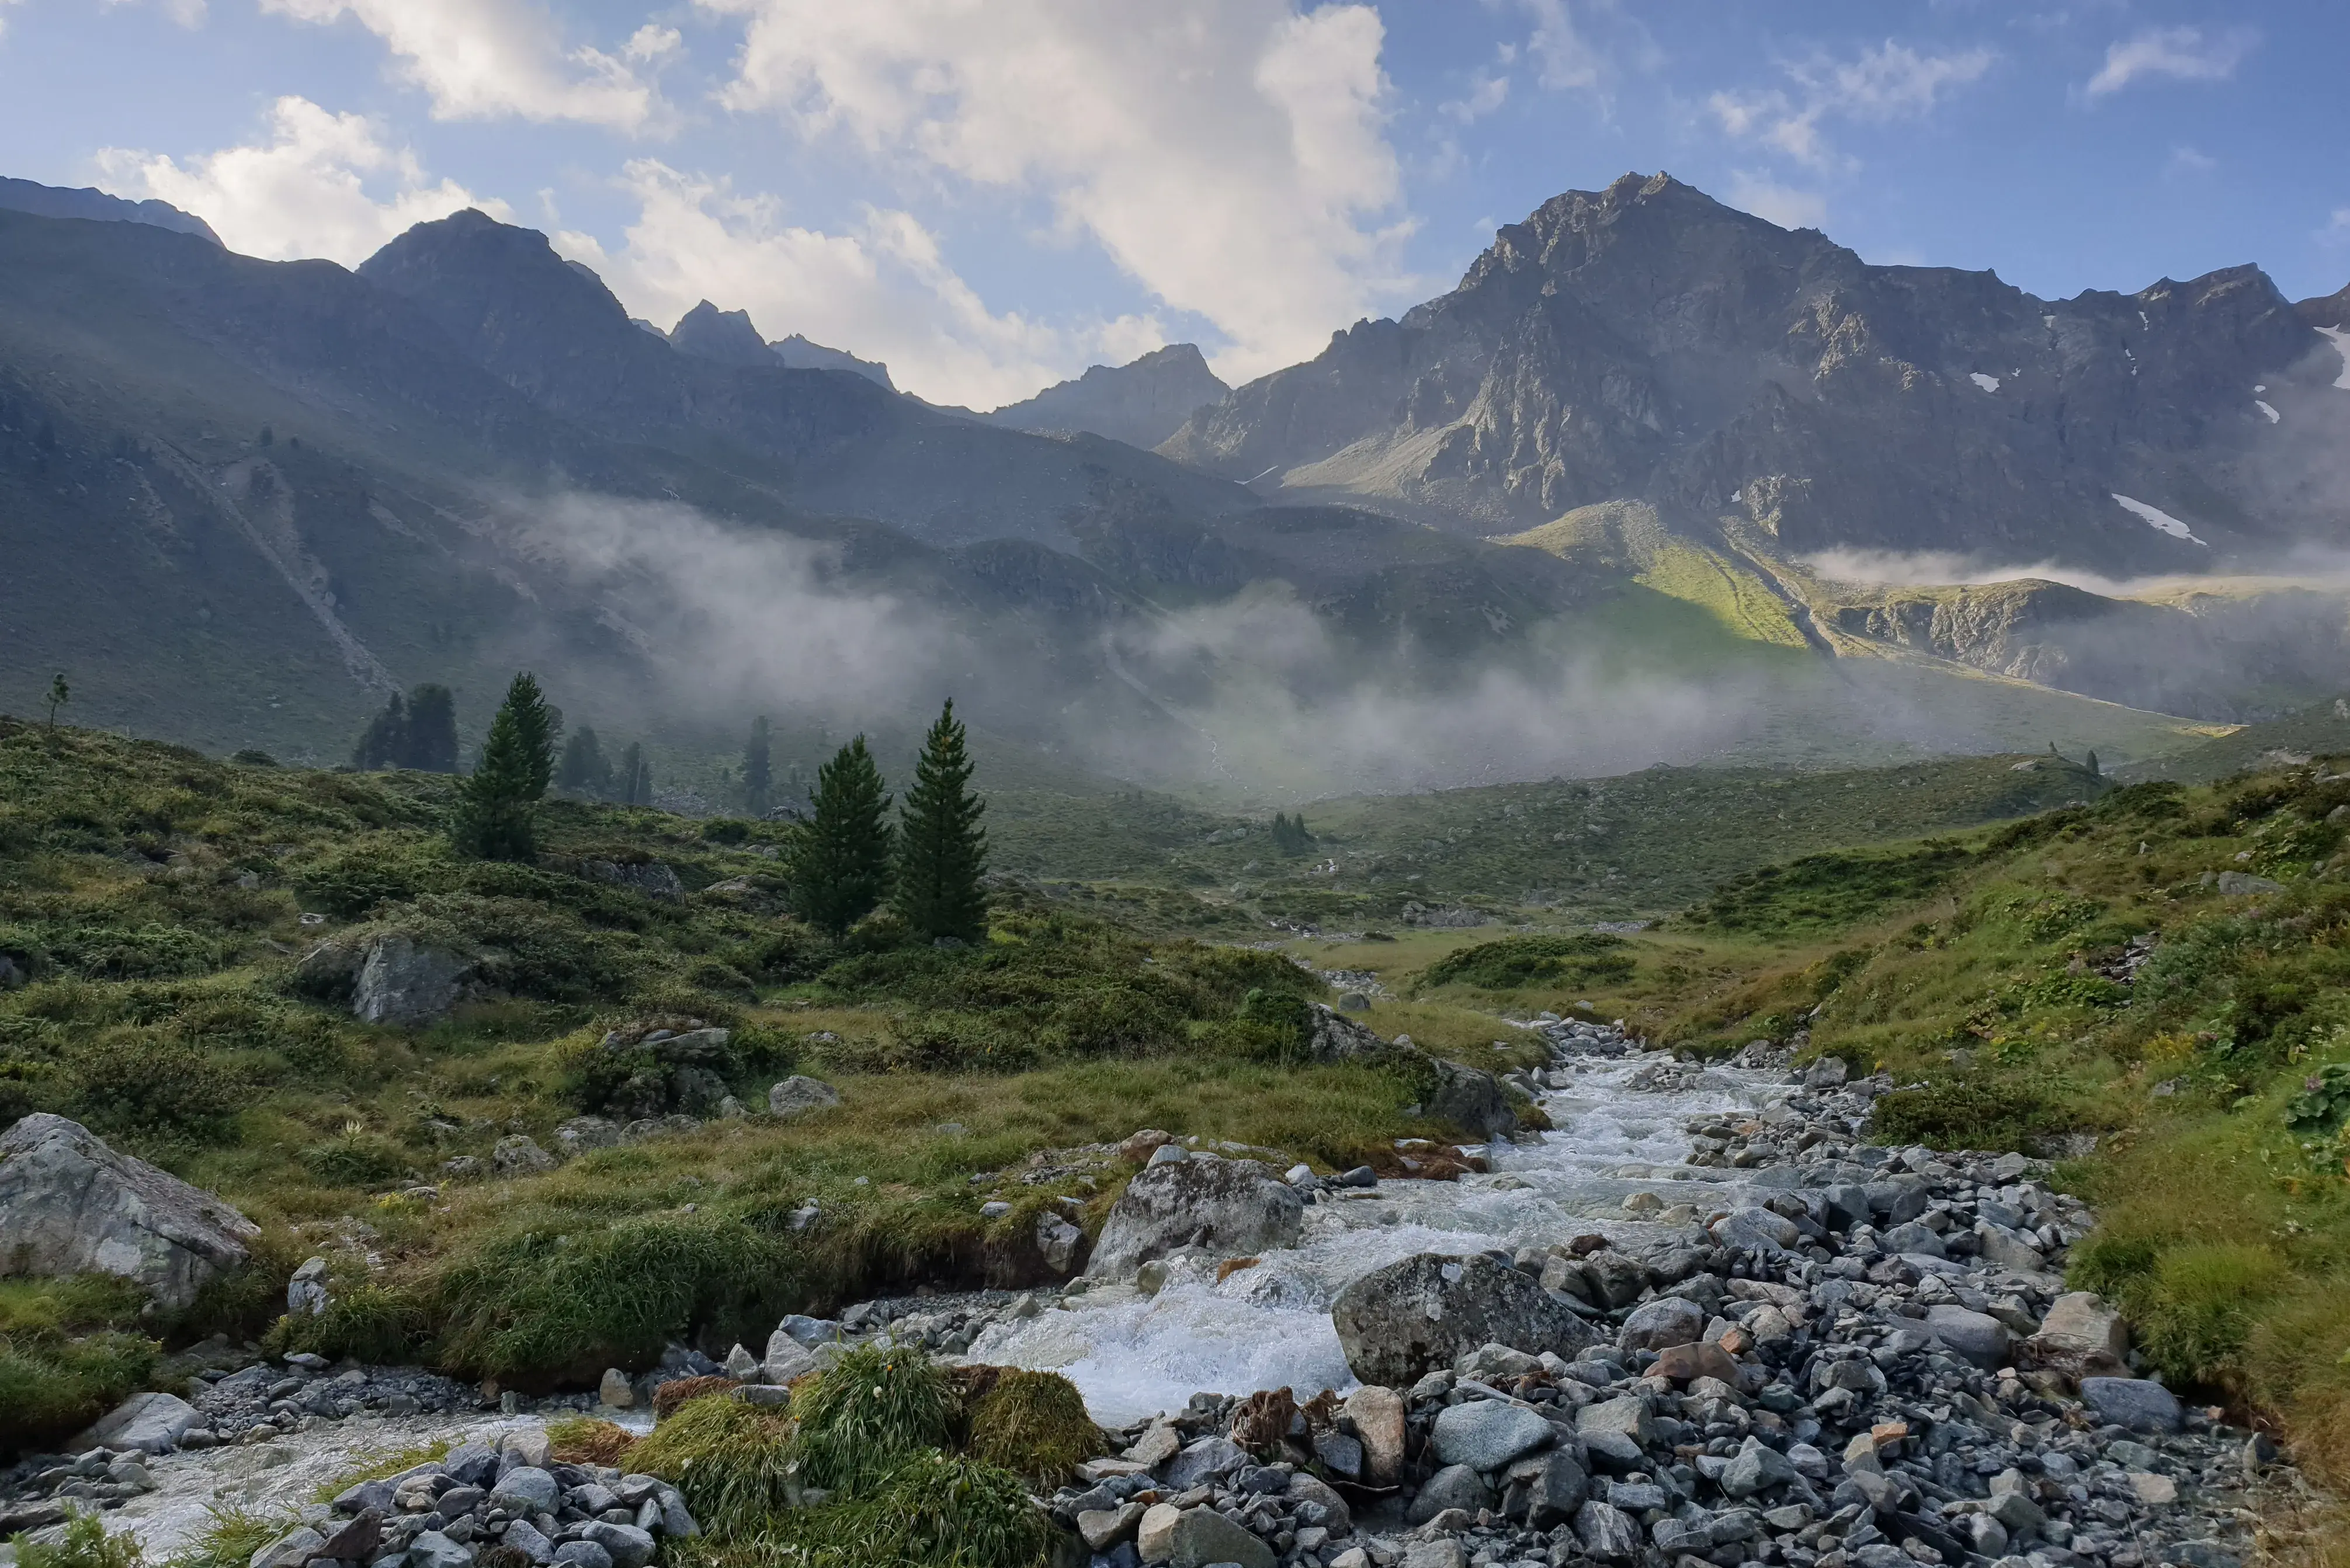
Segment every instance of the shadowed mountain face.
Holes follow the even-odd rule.
[[[1093,366],[1076,379],[1049,387],[1035,397],[981,416],[992,423],[1035,431],[1086,431],[1144,448],[1156,447],[1180,428],[1194,411],[1222,400],[1231,389],[1212,373],[1195,345],[1179,343],[1150,352],[1123,367]]]
[[[159,200],[130,201],[90,188],[57,188],[13,178],[0,178],[0,208],[49,217],[141,223],[200,236],[218,245],[218,236],[203,219]]]
[[[1786,232],[1660,175],[1560,196],[1502,233],[1453,291],[1394,320],[1357,323],[1315,360],[1254,381],[1193,416],[1160,450],[1233,480],[1404,504],[1451,524],[1492,533],[1613,500],[1648,501],[1675,529],[1739,533],[1773,555],[1844,548],[1954,553],[1988,563],[2072,562],[2116,572],[2198,569],[2338,527],[2342,504],[2307,484],[2314,450],[2350,439],[2350,401],[2330,385],[2339,367],[2328,344],[2255,267],[2050,303],[1981,273],[1869,265],[1814,231]],[[2114,500],[2118,492],[2184,523],[2168,532]]]

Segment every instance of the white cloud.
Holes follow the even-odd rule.
[[[356,114],[335,114],[305,99],[287,95],[274,105],[265,143],[228,148],[180,163],[168,155],[111,148],[99,152],[100,184],[112,192],[134,198],[159,198],[204,218],[232,250],[270,260],[323,256],[353,266],[408,227],[472,205],[502,218],[509,214],[504,202],[479,197],[449,179],[431,185],[411,151],[386,146],[366,118]]]
[[[632,313],[668,327],[702,299],[747,313],[770,341],[795,334],[889,363],[894,382],[935,401],[988,409],[1020,399],[1101,357],[1121,362],[1165,343],[1156,321],[1133,316],[1075,329],[993,312],[944,260],[935,236],[904,211],[868,209],[855,232],[836,234],[787,224],[773,198],[738,196],[724,183],[682,174],[653,159],[628,164],[621,182],[639,206],[622,249],[611,255],[588,236],[558,232],[557,248],[598,271]]]
[[[435,118],[456,119],[515,117],[539,122],[579,121],[631,132],[654,127],[666,109],[656,87],[640,73],[675,55],[682,42],[676,29],[646,25],[615,55],[585,46],[567,49],[552,19],[531,0],[260,0],[263,10],[309,23],[328,25],[348,16],[380,38],[401,64],[401,76],[431,95]]]
[[[2232,29],[2221,34],[2209,34],[2196,26],[2149,28],[2109,47],[2104,65],[2085,86],[2092,99],[2116,92],[2143,78],[2167,78],[2183,80],[2227,79],[2259,41],[2258,34],[2249,29]]]
[[[1467,90],[1461,99],[1440,105],[1440,112],[1464,125],[1471,123],[1501,108],[1508,97],[1510,82],[1506,74],[1497,71],[1489,76],[1472,78]]]
[[[1604,62],[1601,54],[1587,42],[1576,24],[1566,0],[1522,0],[1534,23],[1526,48],[1535,64],[1539,85],[1552,90],[1587,88],[1599,84]]]
[[[1319,352],[1331,330],[1375,310],[1409,285],[1395,275],[1402,225],[1387,223],[1400,196],[1397,159],[1385,136],[1381,20],[1367,5],[1336,4],[1301,13],[1287,0],[1205,0],[1177,7],[1149,0],[697,0],[705,12],[744,19],[744,39],[722,101],[740,111],[774,111],[811,137],[836,132],[928,178],[944,175],[997,190],[1044,192],[1067,235],[1088,237],[1168,307],[1205,317],[1229,341],[1217,364],[1228,377],[1250,377]]]
[[[2219,167],[2218,160],[2190,146],[2180,145],[2173,148],[2165,166],[2165,177],[2172,180],[2188,179],[2209,173]]]
[[[1742,170],[1732,174],[1728,203],[1786,229],[1824,228],[1827,211],[1825,198],[1819,193],[1793,189]]]
[[[2319,231],[2318,237],[2322,244],[2350,244],[2350,206],[2334,210],[2325,227]]]
[[[182,27],[192,29],[203,25],[208,15],[207,0],[158,0],[159,6],[169,18]],[[104,0],[109,7],[127,4],[136,4],[139,0]]]
[[[1832,146],[1822,130],[1822,121],[1834,118],[1852,122],[1878,124],[1926,117],[1950,91],[1980,79],[1998,58],[1994,51],[1982,47],[1929,55],[1889,40],[1845,61],[1821,57],[1784,67],[1796,89],[1713,93],[1708,106],[1725,132],[1736,140],[1756,140],[1801,163],[1823,171],[1852,166]]]

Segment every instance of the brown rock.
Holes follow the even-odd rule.
[[[1353,1418],[1364,1451],[1363,1478],[1365,1485],[1380,1487],[1395,1485],[1400,1479],[1405,1458],[1406,1412],[1403,1398],[1395,1390],[1376,1385],[1358,1387],[1347,1396],[1344,1411]]]
[[[2094,1293],[2077,1292],[2058,1296],[2037,1332],[2023,1343],[2033,1361],[2074,1381],[2085,1376],[2120,1375],[2128,1342],[2127,1327],[2118,1312]]]
[[[1692,1343],[1671,1346],[1660,1352],[1648,1375],[1685,1384],[1700,1377],[1711,1377],[1736,1387],[1740,1374],[1737,1363],[1719,1344]]]

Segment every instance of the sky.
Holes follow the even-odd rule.
[[[1777,223],[1820,228],[1871,262],[1980,268],[2052,298],[2256,261],[2294,298],[2350,282],[2350,6],[2334,0],[2070,0],[2061,5],[1918,0],[0,0],[0,174],[169,201],[205,217],[234,249],[270,259],[323,256],[353,266],[407,226],[469,205],[546,232],[564,254],[595,268],[632,312],[667,327],[700,299],[746,310],[770,340],[794,333],[888,363],[898,384],[939,402],[993,408],[1098,363],[1191,340],[1235,383],[1314,356],[1335,330],[1444,292],[1494,234],[1554,194],[1659,169]]]

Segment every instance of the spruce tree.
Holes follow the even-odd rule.
[[[493,722],[474,770],[461,788],[452,833],[458,849],[479,858],[525,861],[536,858],[535,832],[537,808],[554,772],[554,736],[558,724],[533,677],[526,672],[516,675]]]
[[[818,770],[811,818],[795,833],[790,853],[789,876],[793,906],[802,919],[837,939],[880,903],[889,892],[891,834],[886,815],[890,803],[880,773],[860,734]]]
[[[595,798],[606,798],[612,793],[615,773],[610,760],[604,755],[596,732],[589,726],[583,725],[567,739],[556,775],[557,787],[574,794]]]
[[[402,765],[408,751],[409,721],[406,704],[400,693],[394,691],[384,708],[372,717],[355,747],[351,765],[360,771],[376,771]]]
[[[617,797],[622,805],[634,805],[650,804],[651,792],[650,771],[639,743],[632,742],[625,748],[617,773]]]
[[[459,749],[452,693],[448,687],[433,682],[418,685],[410,694],[407,705],[407,730],[400,765],[421,771],[454,774],[457,770]]]
[[[986,867],[986,834],[979,820],[985,805],[969,788],[973,769],[966,750],[964,727],[955,720],[951,699],[928,733],[901,815],[899,832],[894,908],[917,936],[928,940],[979,940],[985,933],[987,898],[980,882]]]
[[[761,815],[767,810],[773,781],[769,722],[764,714],[754,720],[744,753],[743,768],[745,810],[754,817]]]

